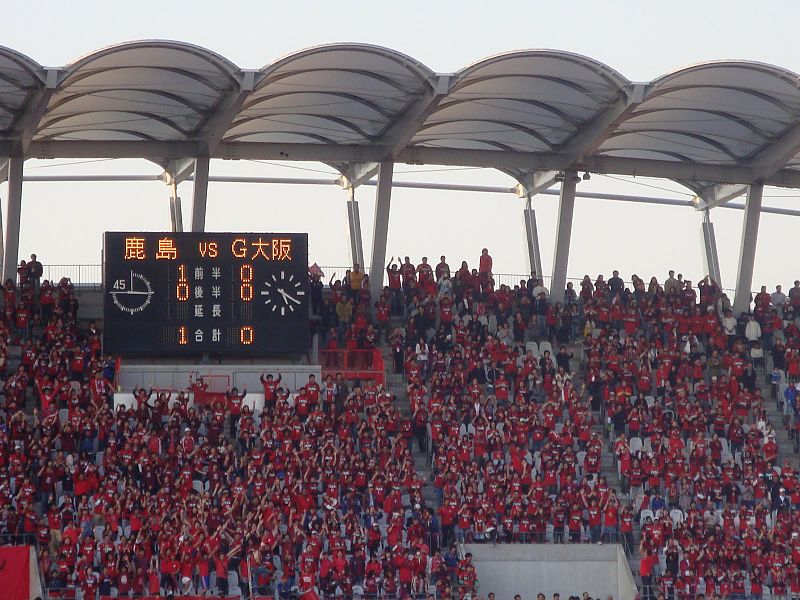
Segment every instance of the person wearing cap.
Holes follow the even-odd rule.
[[[772,511],[779,513],[788,513],[791,509],[791,499],[786,495],[786,491],[784,487],[780,487],[772,499]]]

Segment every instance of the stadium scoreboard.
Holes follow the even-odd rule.
[[[305,352],[308,344],[308,236],[304,233],[165,233],[105,232],[103,250],[104,314],[104,351],[117,354],[196,355],[204,353],[219,355],[249,355],[294,354]]]

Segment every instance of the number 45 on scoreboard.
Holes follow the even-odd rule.
[[[132,315],[141,312],[150,304],[153,294],[153,287],[149,279],[142,274],[131,270],[129,273],[129,278],[123,278],[117,279],[113,282],[110,294],[113,302],[121,311]]]

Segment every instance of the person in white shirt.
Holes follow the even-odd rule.
[[[783,314],[783,307],[787,299],[786,295],[782,291],[782,286],[777,284],[775,292],[771,293],[771,303],[773,307],[778,310],[778,314],[781,315]]]
[[[540,293],[545,293],[545,298],[549,298],[549,291],[546,287],[542,285],[541,280],[539,281],[532,291],[532,298],[537,299]]]
[[[745,330],[745,336],[748,341],[749,346],[753,346],[754,343],[760,340],[762,333],[760,325],[753,315],[751,315],[746,325]]]
[[[437,298],[440,300],[445,296],[452,297],[452,281],[448,275],[445,275],[441,278],[440,278],[437,284],[438,292]]]
[[[736,330],[737,322],[733,315],[732,311],[728,309],[729,310],[725,310],[724,316],[722,319],[722,324],[723,330],[729,341],[729,347],[731,346],[731,342],[736,334]]]

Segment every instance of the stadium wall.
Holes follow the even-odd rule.
[[[190,384],[190,377],[201,376],[209,385],[209,391],[223,392],[232,387],[237,387],[240,392],[245,388],[250,392],[259,392],[263,389],[259,379],[265,371],[274,374],[281,373],[283,387],[293,391],[306,384],[310,375],[315,375],[317,382],[321,383],[321,369],[319,365],[287,365],[271,364],[267,365],[239,364],[214,365],[204,364],[163,364],[159,365],[145,364],[133,364],[123,361],[118,378],[118,385],[121,391],[126,392],[138,387],[169,390],[186,390]]]
[[[497,598],[511,599],[516,594],[520,594],[523,600],[534,600],[537,593],[542,592],[548,599],[556,592],[563,598],[588,592],[591,597],[603,599],[610,595],[616,600],[634,600],[637,594],[635,583],[621,545],[549,544],[503,544],[499,545],[479,544],[464,545],[464,551],[472,553],[480,587],[478,592],[483,598],[493,591]]]
[[[103,318],[103,290],[99,288],[84,288],[76,287],[75,292],[75,296],[79,304],[78,313],[78,319],[86,321],[94,320],[100,322]]]

